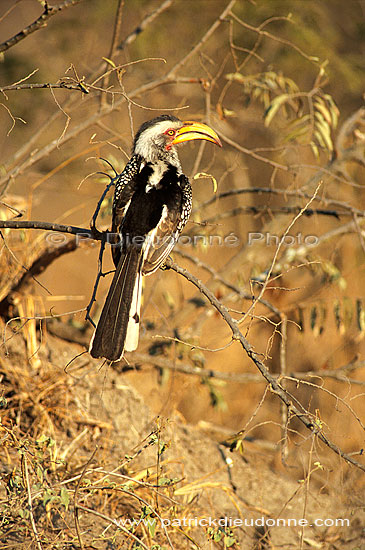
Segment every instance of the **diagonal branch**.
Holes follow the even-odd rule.
[[[174,254],[178,254],[182,257],[187,259],[193,263],[197,266],[205,270],[211,275],[213,279],[221,283],[227,288],[232,291],[240,297],[246,300],[252,301],[252,294],[244,291],[240,288],[224,278],[216,271],[209,265],[205,263],[197,257],[191,255],[184,252],[178,248],[174,248]],[[269,310],[280,318],[281,316],[281,311],[276,307],[272,304],[263,298],[258,301],[269,309]]]
[[[147,26],[153,22],[155,18],[172,5],[173,0],[165,0],[159,7],[152,12],[145,16],[138,26],[115,48],[118,50],[123,50],[127,46],[134,42],[134,40],[138,37],[140,33],[144,31]]]
[[[126,100],[124,93],[121,98],[115,101],[113,105],[107,105],[101,110],[95,112],[73,129],[59,137],[52,140],[42,147],[29,155],[22,163],[8,171],[5,175],[0,178],[0,185],[4,184],[0,192],[0,198],[7,192],[10,182],[41,159],[48,155],[56,149],[58,149],[67,142],[71,140],[90,127],[104,117],[110,114],[116,109],[120,107]],[[163,77],[142,85],[131,92],[128,96],[128,101],[139,95],[142,95],[160,86],[173,83],[173,79]]]
[[[288,166],[274,161],[257,153],[254,151],[247,148],[232,140],[227,136],[223,135],[220,130],[220,139],[233,147],[239,151],[256,159],[267,164],[268,164],[277,169],[280,169],[284,171],[289,171],[290,169]]]
[[[177,273],[181,275],[194,285],[208,299],[212,306],[216,309],[232,331],[232,339],[238,341],[246,353],[256,366],[263,377],[269,384],[272,392],[278,395],[278,396],[288,408],[288,410],[302,422],[306,428],[316,435],[324,443],[333,451],[349,463],[364,471],[365,471],[365,465],[361,464],[345,453],[325,435],[320,424],[315,417],[306,412],[299,410],[287,392],[280,383],[268,370],[264,363],[259,359],[259,355],[248,342],[241,332],[237,321],[230,315],[229,311],[203,283],[185,269],[179,266],[170,259],[167,260],[165,266],[173,270]]]
[[[203,36],[199,42],[188,52],[188,54],[175,64],[169,72],[167,76],[171,77],[175,76],[178,70],[183,66],[193,57],[215,32],[223,22],[226,22],[226,18],[235,4],[237,0],[230,0],[230,1],[222,12]]]
[[[21,31],[11,38],[0,44],[0,53],[4,52],[34,32],[46,26],[48,19],[54,15],[55,15],[64,9],[77,4],[83,0],[63,0],[65,1],[57,6],[49,6],[47,2],[44,3],[44,10],[42,14],[32,23],[26,27]]]

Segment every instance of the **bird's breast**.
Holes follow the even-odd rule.
[[[145,180],[145,189],[146,193],[150,192],[153,189],[157,189],[161,187],[163,183],[163,178],[165,174],[168,170],[168,166],[164,163],[155,163],[155,164],[147,166],[147,176]]]

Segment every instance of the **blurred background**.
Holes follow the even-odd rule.
[[[87,227],[108,179],[97,172],[110,170],[101,156],[121,172],[130,154],[133,134],[142,122],[162,113],[172,113],[184,120],[204,121],[213,127],[222,138],[222,150],[208,144],[190,143],[178,150],[184,171],[193,180],[194,210],[184,235],[201,237],[193,244],[183,241],[176,247],[172,258],[202,280],[241,323],[241,330],[272,373],[286,375],[283,384],[312,416],[318,418],[331,439],[346,452],[359,455],[364,444],[364,312],[364,123],[363,98],[365,39],[364,2],[272,0],[250,1],[196,0],[124,0],[117,27],[118,1],[84,0],[48,19],[47,25],[1,53],[1,201],[20,210],[25,220],[39,220]],[[192,285],[172,271],[161,271],[145,281],[141,346],[126,359],[132,367],[127,376],[154,412],[168,416],[177,411],[187,423],[197,424],[223,439],[245,428],[244,435],[272,443],[272,463],[280,469],[280,442],[286,425],[286,460],[296,473],[302,469],[308,446],[306,429],[295,419],[286,424],[278,397],[271,393],[240,345],[232,342],[229,327]],[[98,244],[84,241],[77,249],[56,259],[18,299],[20,317],[64,314],[63,321],[89,335],[84,310],[90,300],[98,267]],[[3,231],[1,300],[14,291],[13,282],[55,243],[55,235],[42,231]],[[37,0],[1,1],[0,34],[3,43],[40,17],[44,7]],[[193,376],[162,367],[161,358],[176,366],[195,366],[210,371],[257,375],[248,383],[230,383],[215,377]],[[320,445],[315,451],[334,477],[338,458]],[[111,279],[105,276],[100,283],[92,316],[96,319]],[[48,333],[35,325],[35,343],[28,345],[28,357],[46,343]],[[110,226],[110,192],[97,222],[100,230]],[[1,204],[1,219],[13,219],[14,211]],[[108,248],[104,255],[104,271],[113,269]],[[32,87],[33,83],[55,85],[41,89]],[[262,303],[255,302],[265,284]],[[18,310],[7,309],[8,319]],[[287,240],[277,246],[287,230]]]

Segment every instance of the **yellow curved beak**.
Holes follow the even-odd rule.
[[[212,142],[221,147],[222,147],[221,141],[215,131],[208,126],[202,123],[195,122],[189,121],[185,121],[183,127],[178,130],[174,139],[171,143],[174,145],[188,141],[197,139],[206,140]]]

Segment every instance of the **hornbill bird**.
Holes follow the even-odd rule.
[[[205,124],[194,122],[183,122],[174,116],[162,115],[142,124],[135,136],[131,158],[116,181],[113,204],[112,219],[112,233],[118,237],[118,245],[112,245],[112,255],[116,270],[96,329],[90,344],[90,355],[96,358],[102,357],[113,362],[121,359],[125,351],[134,351],[138,344],[142,283],[142,276],[151,274],[157,270],[170,253],[189,218],[192,206],[192,191],[190,182],[183,173],[175,146],[181,143],[192,140],[206,140],[221,146],[219,138],[215,132]]]

